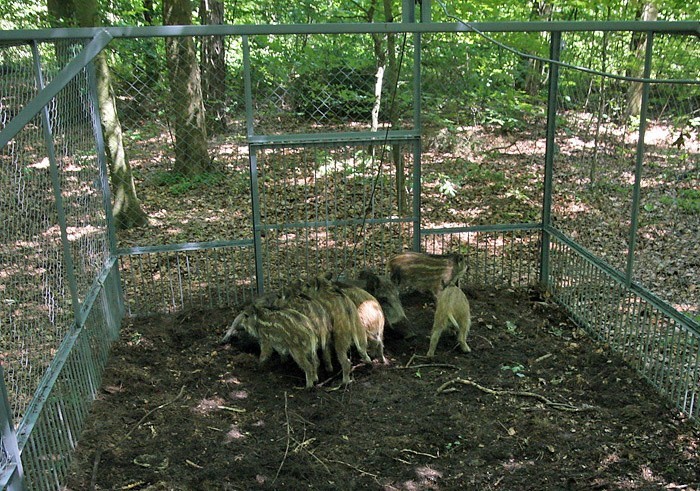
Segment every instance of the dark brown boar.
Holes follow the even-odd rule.
[[[392,281],[401,289],[432,293],[436,299],[446,284],[456,284],[466,271],[467,265],[465,258],[460,254],[436,255],[409,251],[394,256],[388,261],[387,272]]]
[[[459,343],[463,352],[472,352],[466,341],[471,325],[470,306],[467,298],[463,291],[457,286],[449,285],[444,288],[437,297],[436,309],[428,353],[427,357],[433,357],[440,338],[444,330],[448,329],[456,331]]]
[[[398,289],[388,276],[378,275],[371,271],[367,270],[362,270],[356,279],[351,279],[343,280],[340,282],[361,288],[369,293],[377,299],[381,306],[388,326],[392,327],[406,320],[406,315],[402,306]]]

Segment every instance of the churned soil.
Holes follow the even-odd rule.
[[[518,490],[613,489],[698,489],[700,485],[700,430],[667,405],[622,359],[591,339],[554,305],[533,291],[466,288],[472,309],[471,353],[461,353],[452,334],[443,336],[435,359],[425,359],[434,309],[432,298],[414,295],[403,298],[410,322],[385,334],[387,364],[362,365],[355,357],[354,383],[341,388],[339,374],[320,372],[322,384],[310,390],[303,389],[304,373],[290,360],[273,359],[259,367],[255,344],[218,345],[236,311],[192,311],[178,315],[127,320],[115,346],[98,396],[79,442],[66,490],[167,490],[330,489],[429,490],[486,489]]]

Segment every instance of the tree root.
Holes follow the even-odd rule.
[[[496,396],[507,396],[526,397],[533,398],[550,407],[557,410],[569,412],[580,412],[593,410],[597,409],[594,406],[586,405],[579,407],[566,403],[555,402],[542,395],[536,393],[525,391],[515,391],[499,389],[492,389],[481,385],[469,379],[461,378],[456,378],[446,382],[439,387],[436,391],[438,393],[452,392],[456,390],[452,385],[459,384],[472,386],[483,392]]]

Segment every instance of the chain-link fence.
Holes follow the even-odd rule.
[[[3,143],[0,155],[0,185],[3,191],[0,196],[2,277],[2,297],[0,321],[0,360],[4,366],[13,421],[17,424],[17,439],[20,447],[25,450],[28,481],[32,486],[54,489],[60,486],[87,411],[87,404],[94,399],[106,358],[106,347],[118,328],[120,308],[108,238],[107,178],[100,153],[99,120],[95,104],[95,84],[89,68],[77,59],[86,53],[86,41],[77,39],[63,39],[47,43],[31,42],[7,48],[2,59],[11,60],[4,68],[2,99]],[[101,307],[91,308],[98,299]]]
[[[0,256],[2,260],[0,353],[30,484],[40,490],[60,487],[91,398],[99,385],[108,350],[124,311],[131,315],[237,307],[260,292],[324,270],[350,276],[367,267],[381,271],[388,255],[406,249],[465,254],[470,268],[465,284],[545,288],[579,323],[629,357],[631,363],[690,416],[698,416],[698,279],[699,87],[697,81],[640,84],[641,78],[694,79],[698,62],[678,54],[696,49],[690,37],[655,35],[651,50],[647,34],[604,30],[562,33],[561,61],[584,67],[554,66],[547,59],[559,34],[512,31],[485,37],[473,32],[395,32],[372,24],[361,34],[342,32],[343,26],[292,34],[270,29],[213,36],[203,26],[196,37],[173,31],[161,38],[115,30],[96,30],[93,41],[69,39],[4,45],[0,80],[3,147],[0,153]],[[608,55],[614,51],[654,63],[614,67]]]

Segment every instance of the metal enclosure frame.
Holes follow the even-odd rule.
[[[262,252],[262,231],[276,227],[261,218],[258,191],[258,153],[264,149],[292,145],[316,146],[331,143],[354,145],[404,143],[412,148],[412,210],[410,220],[413,232],[410,247],[416,250],[428,248],[431,240],[449,240],[453,236],[481,233],[500,235],[523,233],[540,237],[538,277],[512,270],[507,281],[517,285],[539,283],[583,327],[621,352],[656,388],[691,418],[700,416],[700,326],[633,280],[636,229],[639,216],[641,175],[645,156],[644,139],[654,32],[700,35],[700,22],[578,22],[482,23],[473,25],[430,23],[430,1],[424,0],[419,23],[415,23],[414,1],[404,1],[405,24],[328,24],[260,26],[178,26],[143,28],[60,29],[1,32],[0,45],[29,43],[34,50],[38,93],[0,132],[0,149],[4,149],[37,115],[41,118],[49,163],[72,308],[72,323],[16,430],[11,431],[11,412],[4,397],[0,399],[0,422],[3,426],[2,449],[10,454],[0,470],[0,484],[21,490],[24,474],[31,489],[57,489],[62,482],[89,406],[97,392],[111,342],[117,337],[125,309],[120,266],[124,274],[124,260],[137,261],[149,255],[252,249],[255,272],[251,274],[257,293],[265,291],[266,283]],[[97,106],[93,60],[114,38],[185,36],[205,35],[241,36],[244,50],[247,134],[250,153],[250,180],[253,214],[251,239],[118,249],[111,214],[109,188],[101,129],[95,110],[92,123],[109,247],[109,254],[82,299],[77,285],[64,210],[48,109],[50,103],[82,69],[88,69],[93,109]],[[542,216],[538,223],[508,224],[421,230],[420,182],[421,178],[421,33],[470,32],[475,28],[483,32],[551,32],[549,89]],[[647,35],[642,108],[636,154],[629,248],[624,273],[615,269],[554,226],[551,215],[559,65],[562,32],[637,30]],[[342,134],[337,133],[284,136],[255,133],[248,36],[270,34],[390,33],[412,33],[414,62],[413,129],[406,131]],[[63,38],[87,40],[85,48],[45,87],[36,43]],[[657,332],[676,347],[658,362],[657,351],[668,349],[656,340],[649,340],[642,350],[628,344],[628,339],[646,335],[647,330]],[[475,258],[486,273],[496,260],[487,252]],[[615,298],[609,306],[601,305],[595,291],[603,288]],[[597,311],[605,312],[605,322],[595,315]],[[5,393],[0,366],[0,389]],[[45,455],[60,456],[56,459],[45,459]]]

